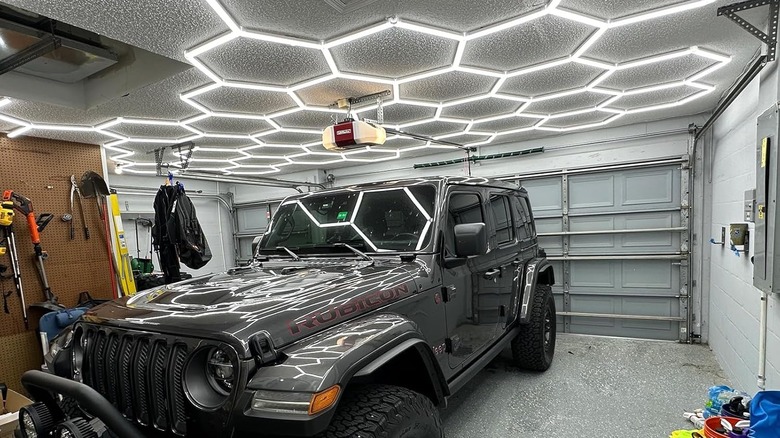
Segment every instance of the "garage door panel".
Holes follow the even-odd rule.
[[[569,177],[569,211],[572,216],[595,213],[629,213],[634,211],[665,210],[680,207],[680,179],[681,175],[679,167],[666,167],[655,169],[638,169],[626,170],[590,175],[578,175]]]
[[[239,232],[249,232],[256,231],[259,233],[263,232],[266,228],[269,222],[268,215],[268,210],[266,206],[261,207],[243,208],[237,210],[237,215]]]
[[[627,260],[622,262],[622,287],[625,289],[654,289],[671,290],[673,283],[679,284],[679,269],[674,269],[670,260]]]
[[[623,183],[623,195],[622,206],[643,205],[671,204],[674,201],[675,187],[672,169],[666,169],[655,169],[651,170],[635,171],[624,175],[622,179]]]
[[[652,247],[672,251],[679,249],[680,245],[680,232],[666,231],[668,232],[634,233],[623,235],[621,245],[628,248],[647,248]],[[680,227],[680,216],[679,212],[657,212],[652,214],[634,215],[628,216],[621,219],[623,223],[623,229],[629,230],[634,229],[659,229],[676,227]]]
[[[586,175],[576,176],[569,178],[569,206],[571,210],[581,208],[604,207],[614,207],[615,203],[614,188],[614,175],[595,174],[597,175]]]
[[[545,250],[549,254],[561,254],[563,246],[563,241],[561,237],[556,237],[539,237],[538,240],[539,247]]]
[[[570,300],[571,302],[571,312],[586,313],[600,313],[613,314],[617,313],[616,302],[612,299],[607,297],[591,296],[572,296]],[[570,319],[571,326],[577,326],[584,327],[588,326],[611,327],[615,327],[616,320],[607,318],[599,318],[572,316]]]
[[[572,235],[570,238],[570,248],[573,254],[579,250],[586,252],[593,250],[597,250],[602,251],[606,249],[614,249],[615,245],[615,235],[611,234],[590,234],[588,235]],[[570,230],[575,232],[578,231],[594,231],[613,230],[615,221],[614,217],[599,216],[595,217],[578,217],[570,219]]]
[[[571,261],[570,273],[572,293],[577,288],[586,288],[590,287],[607,288],[614,288],[616,283],[614,263],[599,261],[580,261]]]
[[[549,233],[558,232],[562,231],[563,223],[562,218],[558,217],[554,218],[535,218],[535,221],[534,221],[537,233]]]
[[[559,233],[562,231],[563,221],[561,217],[554,218],[535,218],[535,224],[537,232],[541,234],[546,233]],[[562,252],[563,244],[563,237],[559,235],[557,236],[540,236],[538,239],[539,246],[544,249],[550,254],[558,254]]]
[[[570,331],[589,334],[664,339],[676,339],[679,328],[679,322],[675,321],[607,318],[579,317],[572,316],[570,324]],[[609,300],[608,304],[603,297],[581,296],[571,296],[571,312],[637,315],[665,317],[673,317],[679,314],[679,308],[666,298],[639,298],[625,297],[618,300]]]
[[[558,177],[545,178],[530,180],[524,180],[520,183],[528,192],[531,205],[535,216],[543,217],[545,213],[556,212],[560,214],[562,210],[562,179]]]
[[[632,321],[632,324],[627,324],[625,320],[608,319],[598,318],[603,321],[607,321],[610,323],[602,322],[601,324],[587,323],[579,324],[571,323],[569,327],[569,331],[575,333],[602,336],[615,336],[662,340],[677,340],[678,336],[679,322],[657,321],[643,321],[643,327],[635,327],[631,325],[637,321]],[[585,321],[585,318],[580,318],[579,321]]]
[[[572,260],[570,264],[570,295],[584,294],[614,296],[655,295],[665,297],[675,296],[679,294],[680,282],[680,268],[669,260]]]

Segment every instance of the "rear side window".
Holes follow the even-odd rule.
[[[528,228],[531,233],[535,232],[534,224],[532,219],[531,210],[528,199],[526,198],[520,198],[520,202],[524,211],[525,216],[525,220],[528,224]]]
[[[511,215],[509,198],[507,196],[499,195],[492,195],[490,199],[490,208],[494,217],[496,225],[496,235],[498,244],[506,243],[514,240],[514,228]]]

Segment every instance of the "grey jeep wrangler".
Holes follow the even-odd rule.
[[[375,183],[297,195],[284,199],[256,248],[254,260],[246,266],[142,292],[95,307],[56,339],[46,359],[49,372],[29,371],[21,382],[37,402],[21,411],[19,435],[29,438],[52,436],[59,438],[170,436],[235,437],[443,437],[438,409],[506,347],[511,347],[513,361],[522,368],[544,372],[552,364],[556,334],[556,310],[551,290],[555,275],[538,243],[527,191],[507,182],[471,177],[440,177]]]

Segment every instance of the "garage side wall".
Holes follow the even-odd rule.
[[[700,146],[704,151],[706,204],[710,205],[711,222],[703,228],[706,234],[700,240],[704,246],[705,259],[709,258],[709,279],[710,312],[709,342],[724,370],[734,385],[747,392],[755,393],[758,365],[759,317],[760,291],[752,286],[753,266],[747,256],[738,257],[727,248],[707,243],[711,237],[720,240],[721,227],[728,227],[730,223],[742,222],[744,191],[756,188],[756,118],[778,100],[778,71],[774,68],[763,73],[761,78],[756,78],[722,116]],[[780,389],[780,298],[775,294],[769,300],[768,339],[767,388]],[[751,234],[755,227],[750,223]]]

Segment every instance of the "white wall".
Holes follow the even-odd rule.
[[[767,70],[748,87],[715,124],[713,131],[700,146],[704,148],[704,186],[707,208],[703,215],[712,217],[700,242],[709,247],[704,249],[706,262],[703,286],[709,290],[709,342],[721,365],[734,385],[747,392],[755,392],[758,366],[759,314],[759,291],[752,286],[753,266],[747,256],[737,257],[726,248],[705,243],[712,237],[719,241],[721,227],[728,227],[730,223],[743,222],[743,207],[744,191],[756,188],[756,118],[778,100],[778,73],[775,67]],[[774,295],[769,300],[767,388],[780,389],[780,297]]]
[[[223,271],[235,265],[234,247],[231,215],[225,206],[215,199],[204,195],[215,195],[228,189],[215,182],[181,180],[196,209],[198,218],[203,229],[212,252],[212,260],[201,269],[194,270],[182,265],[182,271],[197,275]],[[164,178],[152,176],[122,175],[110,174],[109,179],[110,188],[117,188],[130,256],[136,257],[136,244],[135,223],[132,219],[139,217],[154,219],[153,201],[157,189],[165,182]],[[144,228],[139,226],[141,257],[145,257],[148,252],[148,239]],[[154,260],[157,271],[160,267],[155,255]],[[196,193],[200,189],[202,193]]]

